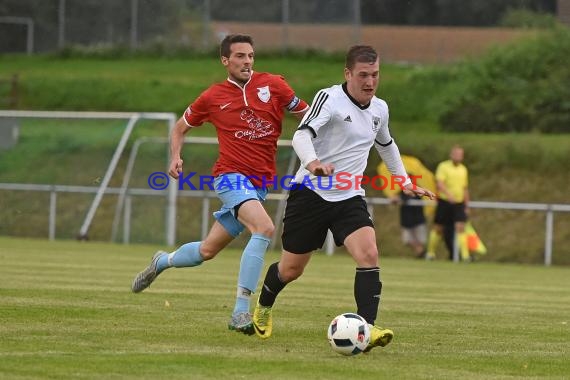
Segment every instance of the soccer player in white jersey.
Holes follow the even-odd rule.
[[[382,286],[374,225],[368,212],[359,179],[365,169],[370,149],[373,144],[393,175],[406,180],[401,182],[407,195],[424,196],[434,200],[433,192],[414,185],[407,175],[397,146],[390,134],[388,126],[388,108],[386,102],[375,96],[379,80],[379,56],[372,47],[358,45],[350,48],[347,54],[344,72],[346,83],[321,90],[317,93],[309,110],[302,119],[293,139],[293,146],[301,161],[301,166],[296,175],[287,201],[282,238],[283,250],[280,261],[272,264],[268,269],[253,317],[256,334],[262,338],[268,338],[272,331],[272,308],[278,294],[289,283],[300,277],[309,261],[313,251],[322,247],[330,228],[337,246],[344,245],[356,263],[354,293],[358,314],[365,318],[371,326],[371,341],[365,352],[377,346],[385,346],[393,339],[393,331],[374,325],[377,317]]]

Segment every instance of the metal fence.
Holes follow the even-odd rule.
[[[109,112],[37,111],[28,111],[10,110],[6,111],[0,110],[0,118],[24,119],[24,118],[47,119],[75,119],[106,120],[110,119],[117,120],[128,120],[121,135],[109,164],[93,199],[78,233],[78,238],[86,238],[91,224],[112,177],[115,172],[119,162],[134,129],[139,121],[145,119],[162,121],[166,122],[168,136],[174,127],[176,115],[169,113],[143,113]],[[176,220],[176,188],[172,186],[167,190],[167,209],[166,226],[167,236],[166,241],[168,245],[173,245],[175,240],[174,227]],[[35,185],[29,185],[26,189],[38,188]],[[40,191],[46,190],[43,186],[39,186]],[[82,189],[76,192],[90,192]]]
[[[63,193],[68,194],[95,194],[94,198],[89,202],[90,206],[86,215],[82,206],[76,207],[82,215],[77,218],[85,217],[79,230],[79,235],[86,235],[94,215],[104,196],[109,195],[118,198],[113,224],[111,240],[118,241],[116,237],[121,217],[123,219],[123,242],[130,242],[131,224],[134,206],[131,201],[135,198],[151,197],[153,199],[162,198],[163,202],[157,205],[162,208],[164,237],[158,239],[172,246],[176,243],[177,205],[183,198],[201,199],[201,212],[193,210],[194,215],[200,214],[201,218],[195,218],[199,223],[202,238],[205,236],[211,223],[210,200],[215,197],[215,193],[208,191],[177,191],[176,186],[168,186],[168,190],[160,191],[144,188],[129,185],[133,165],[140,145],[147,142],[165,144],[169,141],[166,137],[139,137],[132,146],[120,188],[108,186],[136,122],[140,119],[149,119],[167,121],[169,131],[174,124],[175,115],[164,113],[119,113],[27,111],[0,111],[0,117],[8,118],[65,119],[121,119],[129,121],[124,128],[121,137],[117,136],[117,144],[107,169],[98,186],[62,186],[54,184],[40,184],[0,183],[0,190],[23,197],[34,211],[28,215],[39,216],[48,213],[48,238],[55,239],[58,235],[56,230],[58,195]],[[470,207],[483,209],[529,211],[544,213],[545,217],[542,230],[544,231],[543,262],[547,265],[552,264],[555,226],[554,219],[555,213],[570,213],[570,204],[517,203],[509,202],[475,202],[470,202]],[[278,201],[277,207],[272,210],[275,214],[274,223],[279,231],[286,193],[269,195],[269,201]],[[297,161],[295,154],[288,154],[278,173],[292,173],[296,167]],[[13,203],[4,203],[0,217],[0,223],[6,223],[13,207]],[[367,199],[371,209],[378,205],[387,205],[390,200],[380,197],[371,197]],[[187,139],[195,147],[197,143],[216,144],[216,138],[203,138],[191,137]],[[43,208],[44,197],[29,197],[26,192],[44,193],[49,195],[49,207]],[[146,224],[152,219],[147,215],[143,215],[142,221],[145,231],[152,229]],[[279,141],[280,146],[290,147],[290,141]],[[327,244],[327,252],[332,252],[332,243]],[[110,226],[110,217],[103,219],[105,224]],[[79,219],[74,219],[74,226],[79,226]],[[1,196],[0,200],[6,201],[9,197]],[[33,236],[37,236],[37,231],[32,231]],[[44,222],[35,221],[37,226]],[[30,224],[27,218],[24,223]],[[566,245],[560,249],[568,249]]]
[[[544,239],[544,256],[543,261],[545,266],[552,265],[553,255],[554,214],[558,212],[570,212],[570,204],[554,204],[475,201],[471,201],[469,207],[484,209],[531,211],[545,212]],[[0,183],[0,190],[17,191],[47,192],[50,194],[48,208],[48,239],[52,240],[56,239],[57,209],[57,197],[59,193],[78,193],[99,194],[100,187],[46,185],[32,184],[16,184]],[[168,198],[169,190],[160,191],[142,188],[130,188],[126,192],[121,188],[104,188],[104,195],[118,195],[125,194],[125,200],[122,212],[122,229],[123,233],[122,242],[126,244],[130,243],[130,236],[132,216],[132,197],[147,196]],[[202,240],[206,237],[211,221],[210,199],[214,199],[218,197],[214,191],[198,190],[194,191],[185,190],[178,192],[178,196],[183,197],[200,198],[202,203],[201,222],[201,236]],[[390,200],[386,198],[372,197],[366,199],[371,215],[374,215],[374,207],[381,205],[385,206],[390,204]],[[269,202],[274,201],[284,204],[286,193],[269,194],[267,199]],[[164,240],[166,244],[173,245],[172,226],[167,226]],[[332,254],[335,246],[330,238],[326,242],[325,250],[328,254]],[[280,229],[281,219],[277,214],[275,219],[276,231]],[[430,203],[425,201],[411,201],[415,204],[425,205]],[[456,252],[455,262],[459,260]]]
[[[146,44],[158,43],[182,46],[209,48],[219,40],[219,31],[212,26],[213,21],[263,22],[268,23],[330,23],[353,24],[356,34],[360,25],[360,0],[272,0],[263,2],[262,8],[245,0],[41,0],[9,0],[5,7],[0,7],[0,51],[52,51],[70,45],[99,46],[121,45],[134,49]]]
[[[164,202],[158,206],[163,208],[164,221],[163,226],[164,236],[161,240],[168,245],[174,245],[176,241],[177,203],[184,198],[201,199],[200,223],[201,237],[205,237],[211,223],[210,200],[216,197],[213,191],[199,191],[179,190],[174,186],[170,186],[165,190],[159,191],[134,185],[130,185],[132,171],[140,146],[144,143],[167,144],[166,132],[164,137],[140,137],[133,143],[123,176],[121,188],[109,186],[111,177],[114,173],[129,137],[139,119],[166,120],[169,130],[173,127],[176,115],[165,113],[59,112],[41,111],[0,111],[0,117],[10,118],[61,119],[121,119],[127,121],[104,175],[98,187],[88,186],[65,186],[53,184],[40,184],[0,183],[0,190],[16,193],[37,192],[49,194],[48,217],[48,238],[53,239],[57,237],[56,227],[58,195],[62,193],[70,194],[74,193],[95,194],[78,232],[79,237],[86,235],[94,216],[104,196],[110,195],[117,199],[111,233],[111,241],[119,241],[117,237],[122,217],[123,242],[130,242],[131,223],[134,206],[131,201],[135,198],[151,197],[153,199],[162,198]],[[543,260],[545,265],[550,265],[552,261],[555,223],[554,218],[555,213],[570,213],[570,204],[558,204],[497,202],[482,202],[472,201],[469,205],[474,208],[502,210],[530,211],[545,213],[544,230]],[[280,194],[271,194],[268,199],[272,201],[278,201],[276,208],[273,202],[274,223],[279,231],[286,193],[284,186]],[[298,161],[294,154],[286,155],[286,161],[281,164],[280,173],[293,173]],[[217,138],[190,137],[186,140],[195,147],[199,144],[217,144]],[[389,205],[389,199],[378,197],[367,198],[373,216],[375,205]],[[41,210],[42,198],[24,196],[28,203],[33,202],[39,210],[37,214],[44,214]],[[290,150],[291,142],[280,140],[278,145]],[[9,212],[11,204],[7,204],[2,213]],[[332,252],[332,243],[328,242],[327,251]],[[0,224],[8,219],[0,216]],[[111,225],[108,218],[104,218],[106,224]],[[78,220],[73,224],[79,226]],[[83,215],[83,207],[80,207]]]
[[[505,43],[522,36],[537,33],[533,31],[501,28],[466,28],[383,26],[362,23],[363,10],[376,6],[375,0],[271,0],[262,2],[249,0],[4,0],[8,6],[0,7],[0,52],[50,52],[77,45],[93,53],[114,48],[139,49],[161,53],[172,51],[214,49],[225,34],[238,32],[251,34],[255,38],[257,48],[277,51],[306,50],[345,51],[348,46],[357,43],[371,44],[380,51],[385,61],[426,62],[430,63],[447,62],[483,51],[492,45]]]

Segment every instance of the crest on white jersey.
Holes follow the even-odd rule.
[[[270,99],[271,95],[269,90],[269,86],[265,86],[263,87],[257,88],[258,90],[258,94],[259,99],[265,103],[267,103]]]
[[[380,127],[381,118],[379,117],[373,116],[373,126],[372,128],[374,133],[378,132],[378,131]]]

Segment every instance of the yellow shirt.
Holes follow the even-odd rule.
[[[437,168],[435,176],[437,181],[442,181],[447,190],[453,197],[455,202],[460,203],[464,201],[465,190],[468,186],[468,169],[462,164],[454,165],[451,160],[447,160],[440,163]],[[439,195],[441,199],[448,200],[447,194],[441,193]]]

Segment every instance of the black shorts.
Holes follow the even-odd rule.
[[[334,202],[326,201],[313,191],[302,186],[291,190],[287,202],[283,223],[282,246],[287,251],[298,254],[302,254],[311,252],[322,247],[327,235],[327,230],[331,230],[336,246],[342,246],[347,236],[360,228],[367,226],[375,227],[368,212],[366,203],[360,195],[345,200]]]
[[[435,224],[445,225],[449,225],[458,222],[467,222],[467,216],[465,212],[465,203],[451,203],[441,199],[438,199],[434,220]]]

